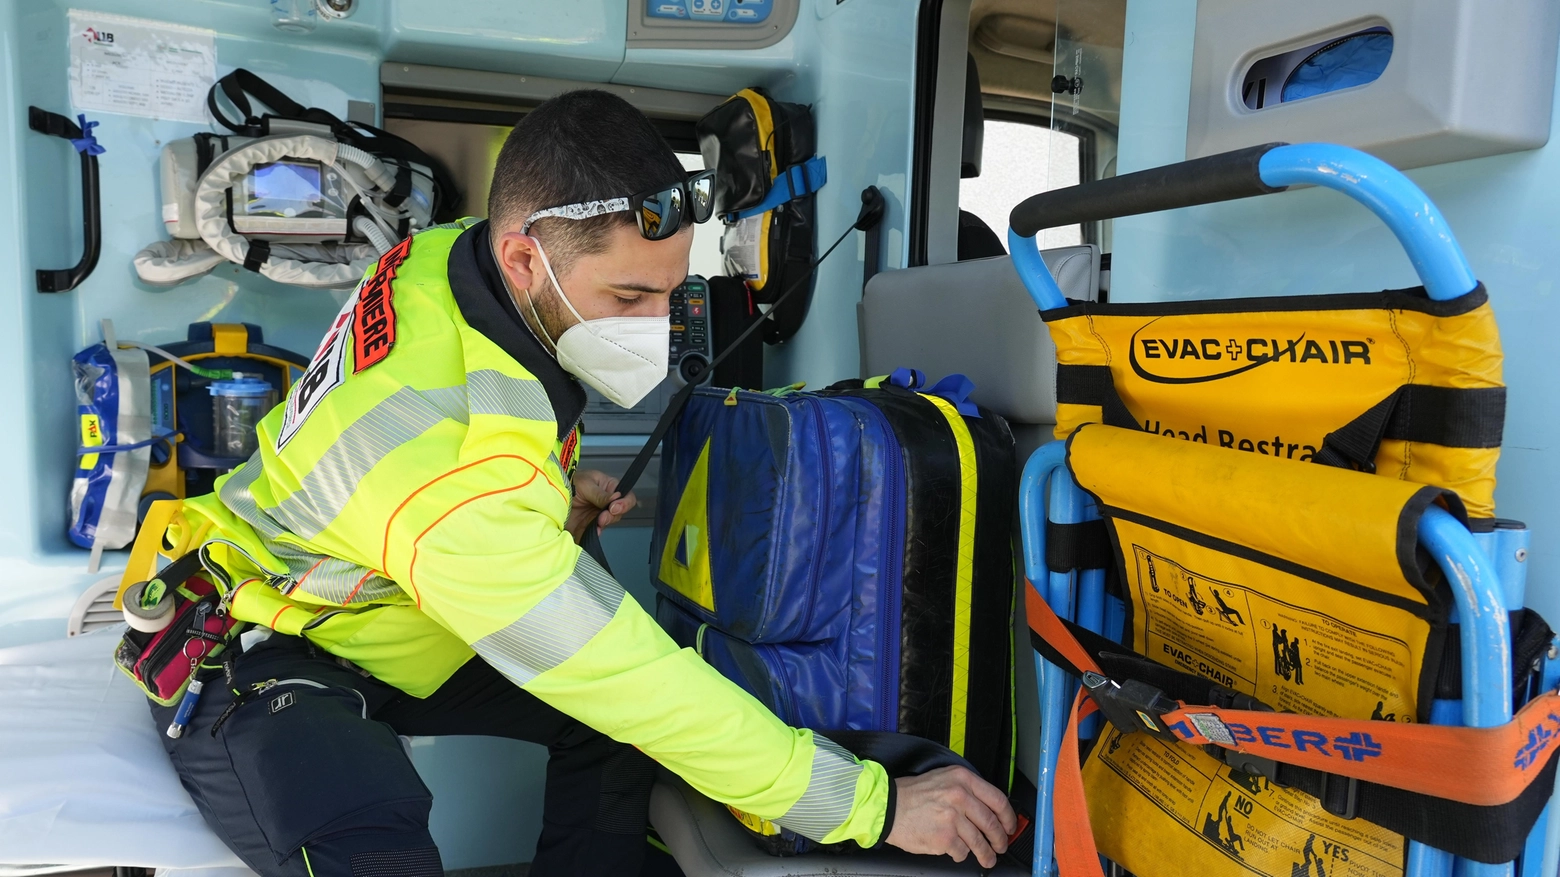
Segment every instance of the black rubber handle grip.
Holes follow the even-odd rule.
[[[1203,204],[1239,199],[1284,190],[1262,183],[1258,163],[1267,152],[1285,143],[1270,143],[1033,195],[1016,206],[1010,214],[1010,227],[1026,238],[1044,229]]]
[[[102,234],[98,158],[84,150],[79,153],[82,179],[83,253],[76,266],[64,269],[36,269],[37,291],[47,293],[64,292],[75,288],[96,268],[101,252]],[[80,127],[67,117],[33,106],[29,106],[29,126],[33,131],[68,140],[75,140],[85,136]]]

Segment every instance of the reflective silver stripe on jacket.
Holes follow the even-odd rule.
[[[619,584],[585,553],[581,552],[575,567],[569,576],[527,613],[506,627],[484,637],[472,644],[473,649],[489,663],[518,685],[524,685],[542,673],[559,665],[582,649],[613,618],[626,593]]]
[[[385,598],[401,593],[401,588],[392,581],[365,567],[337,558],[303,551],[278,539],[286,530],[257,503],[250,489],[264,469],[257,452],[244,466],[234,472],[219,492],[219,497],[228,508],[252,526],[261,537],[267,550],[285,564],[291,582],[280,589],[286,595],[300,588],[310,594],[338,603],[356,603]]]
[[[315,538],[332,523],[355,493],[362,479],[393,450],[415,439],[446,418],[466,424],[468,419],[465,388],[459,386],[420,391],[409,387],[402,387],[367,411],[341,433],[302,480],[299,489],[268,510],[295,535],[306,540]]]
[[[497,414],[552,424],[556,421],[545,390],[538,380],[511,377],[489,368],[467,373],[465,385],[425,390],[402,387],[367,411],[342,432],[301,481],[299,489],[268,510],[297,537],[310,541],[330,526],[356,492],[362,480],[383,459],[403,444],[413,441],[445,419],[468,425],[471,414]]]
[[[379,402],[345,428],[300,482],[300,488],[270,508],[262,508],[251,491],[264,469],[258,452],[226,482],[218,495],[226,506],[256,529],[269,551],[285,564],[292,584],[282,586],[283,594],[299,590],[335,603],[358,603],[383,599],[403,593],[396,583],[375,571],[339,558],[303,551],[281,540],[285,534],[305,541],[315,539],[332,524],[359,489],[363,479],[391,453],[447,419],[468,426],[471,414],[494,414],[555,424],[555,417],[545,390],[537,379],[515,378],[488,368],[467,373],[465,385],[421,390],[404,386]]]
[[[811,776],[806,791],[784,815],[774,821],[781,826],[819,842],[845,823],[853,809],[858,778],[865,768],[855,757],[828,738],[814,734],[815,749]]]

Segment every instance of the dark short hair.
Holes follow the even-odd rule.
[[[620,97],[604,91],[589,89],[567,92],[546,101],[522,118],[507,138],[498,156],[489,196],[489,217],[495,232],[517,230],[527,217],[539,210],[567,204],[632,195],[684,179],[686,173],[673,150],[644,114]],[[606,247],[606,236],[615,224],[635,222],[631,212],[618,212],[580,221],[551,217],[539,220],[532,229],[545,238],[553,262],[566,262],[576,256],[599,252]]]

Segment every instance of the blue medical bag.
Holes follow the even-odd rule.
[[[1010,783],[1013,744],[1012,693],[1013,543],[1016,476],[1013,438],[1004,420],[966,401],[970,383],[958,375],[918,394],[919,378],[901,369],[898,386],[847,382],[819,392],[766,393],[700,388],[665,439],[651,564],[661,625],[791,724],[821,730],[891,731],[912,734],[946,744],[1001,787]]]

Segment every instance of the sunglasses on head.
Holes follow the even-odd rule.
[[[530,215],[521,226],[520,233],[527,234],[532,225],[541,219],[551,217],[579,220],[616,212],[633,212],[642,237],[652,241],[664,240],[677,233],[686,222],[701,223],[709,220],[713,212],[713,192],[714,170],[692,172],[685,180],[631,196],[577,203],[544,209]]]

